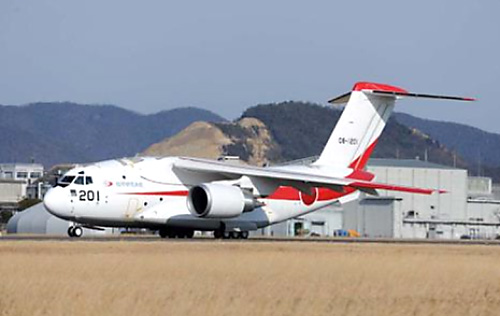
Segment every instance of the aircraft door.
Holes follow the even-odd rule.
[[[133,198],[132,197],[129,201],[125,215],[126,218],[132,218],[139,209],[139,202],[137,199]]]

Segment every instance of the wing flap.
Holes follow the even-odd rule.
[[[375,190],[379,189],[383,190],[403,192],[412,193],[425,194],[429,195],[433,193],[438,193],[440,194],[448,192],[444,190],[428,189],[412,187],[402,186],[387,184],[372,182],[368,182],[364,181],[362,182],[355,182],[350,185],[350,187],[356,188],[362,191],[369,190]]]

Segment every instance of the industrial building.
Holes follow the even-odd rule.
[[[467,212],[467,171],[465,170],[418,160],[372,159],[369,164],[368,171],[376,175],[376,181],[386,183],[425,188],[437,188],[448,191],[442,194],[425,195],[391,191],[380,191],[380,198],[367,197],[354,204],[345,207],[343,229],[353,229],[359,231],[361,235],[374,237],[415,238],[456,238],[456,234],[465,234],[464,231],[456,232],[453,225],[445,227],[441,225],[434,225],[435,221],[455,221],[468,219]]]
[[[28,163],[9,163],[5,164],[0,164],[0,179],[18,180],[22,181],[26,181],[26,183],[30,183],[33,181],[42,177],[44,172],[44,168],[42,164]]]
[[[9,221],[7,225],[7,233],[32,234],[63,235],[67,236],[67,231],[71,223],[65,220],[63,220],[54,216],[47,211],[43,205],[43,203],[39,203],[25,210],[14,215]],[[92,236],[119,233],[119,229],[113,228],[107,228],[102,230],[98,230],[83,228],[85,236]]]
[[[33,198],[37,198],[37,196],[31,197],[29,196],[28,192],[31,185],[36,183],[44,174],[44,169],[43,165],[34,163],[30,164],[26,163],[11,163],[7,164],[0,164],[0,184],[3,190],[0,190],[0,201],[18,201],[28,197]]]
[[[38,180],[44,175],[44,168],[41,164],[15,163],[9,163],[7,164],[0,164],[0,211],[9,211],[17,209],[17,203],[26,198],[33,198],[31,199],[41,198],[44,189],[47,189]]]
[[[419,160],[371,159],[366,170],[376,175],[376,181],[398,185],[428,188],[437,188],[448,191],[442,194],[425,195],[391,191],[379,191],[380,196],[375,197],[362,194],[360,199],[341,206],[335,204],[313,213],[261,230],[260,234],[279,236],[294,236],[299,234],[328,236],[343,235],[351,235],[353,231],[361,236],[376,238],[440,238],[447,239],[470,238],[496,238],[500,232],[500,204],[490,178],[468,177],[466,170]]]

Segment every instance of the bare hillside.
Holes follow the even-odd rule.
[[[256,165],[262,165],[272,161],[277,160],[280,156],[280,148],[273,139],[269,129],[259,120],[255,118],[244,118],[233,123],[220,123],[198,122],[193,123],[174,136],[152,145],[143,152],[144,155],[163,156],[189,156],[214,159],[226,155],[239,157],[244,161]]]
[[[212,123],[198,121],[193,123],[172,137],[163,140],[150,146],[143,153],[144,155],[159,156],[186,156],[215,159],[221,155],[223,147],[231,143],[231,140],[218,128]]]

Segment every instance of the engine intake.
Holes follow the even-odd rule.
[[[197,217],[212,218],[227,218],[236,217],[245,212],[250,212],[255,208],[257,204],[252,194],[236,186],[214,183],[196,185],[190,189],[187,200],[188,208],[192,215]]]

